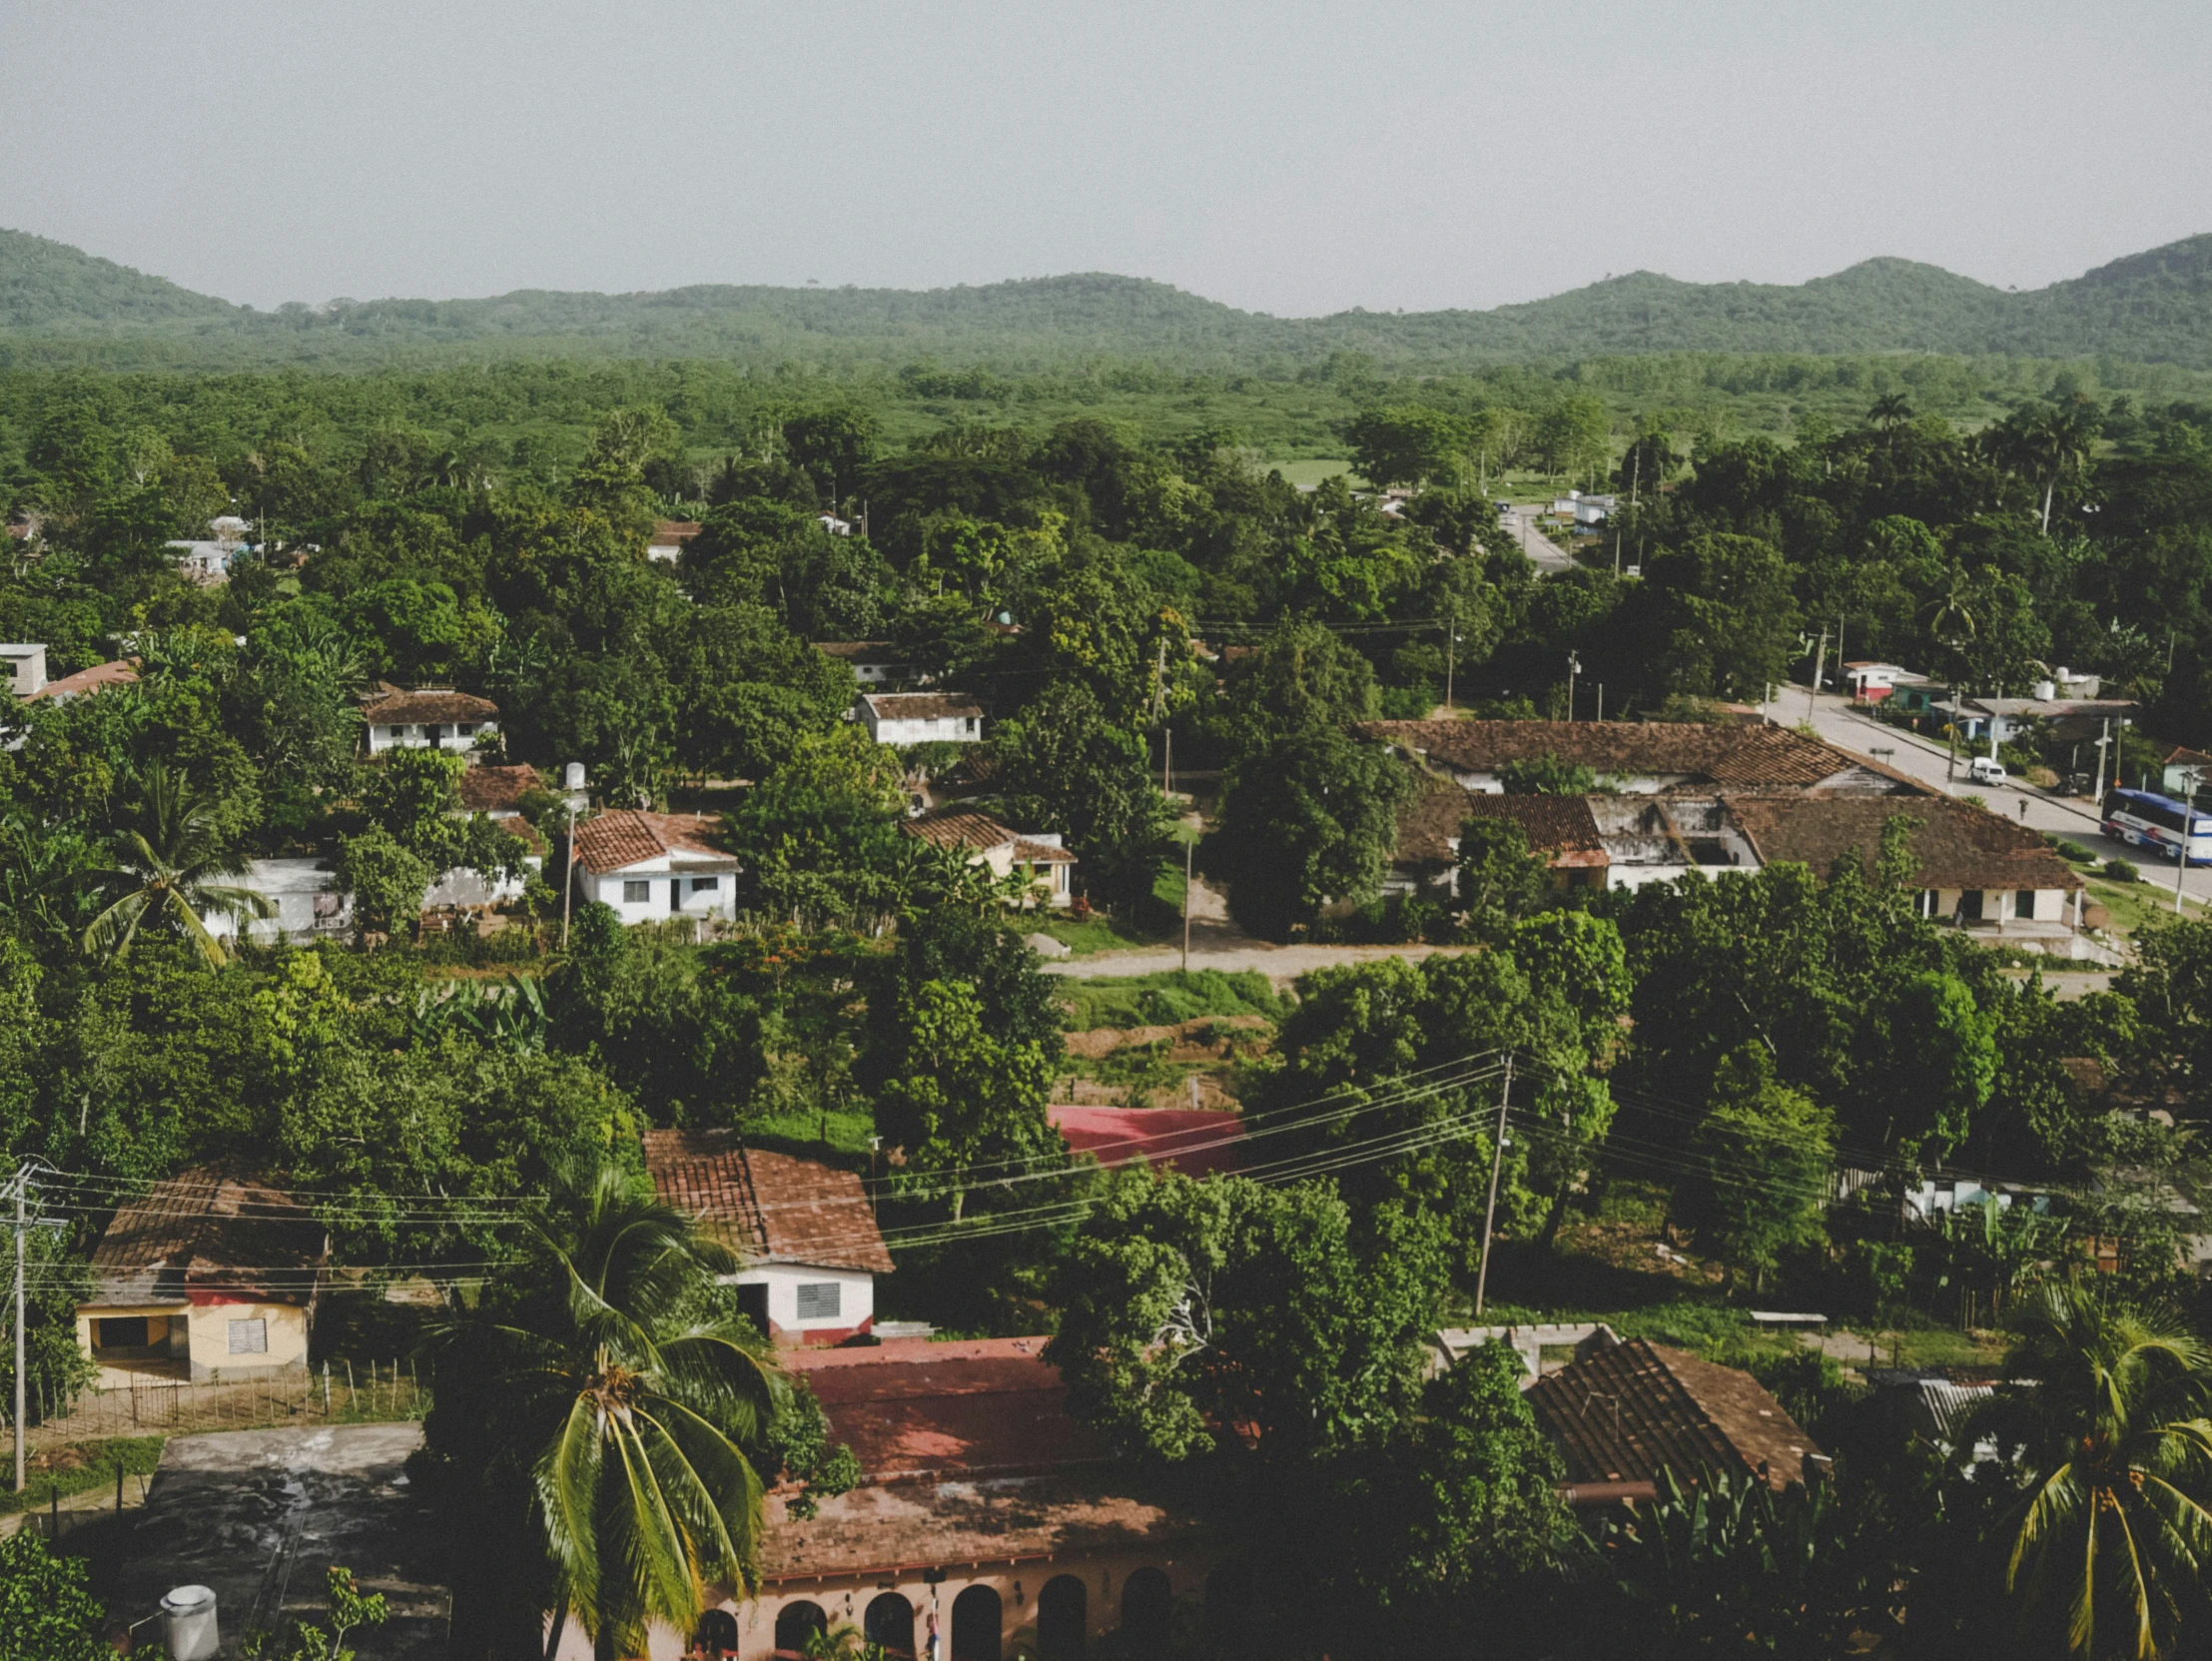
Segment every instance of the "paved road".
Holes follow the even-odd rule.
[[[1515,508],[1509,523],[1501,516],[1500,525],[1514,537],[1521,548],[1543,573],[1554,573],[1574,569],[1576,563],[1570,554],[1544,535],[1535,522],[1536,514],[1529,509]]]
[[[1812,722],[1820,737],[1862,755],[1877,747],[1888,752],[1877,759],[1953,795],[1979,795],[1991,809],[2022,821],[2031,828],[2066,836],[2104,858],[2127,857],[2142,869],[2147,881],[2172,893],[2174,873],[2164,862],[2102,835],[2096,809],[2088,799],[2056,797],[2016,781],[2000,788],[1974,784],[1963,776],[1967,752],[1961,749],[1955,778],[1945,781],[1947,751],[1943,745],[1878,721],[1850,707],[1847,697],[1824,693],[1813,698]],[[1762,709],[1772,720],[1793,725],[1808,719],[1808,692],[1792,686]],[[2184,893],[2199,903],[2212,903],[2212,867],[2193,867],[2185,878]]]

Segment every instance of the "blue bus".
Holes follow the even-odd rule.
[[[2120,788],[2108,792],[2102,805],[2102,828],[2107,835],[2138,847],[2155,850],[2160,858],[2179,858],[2186,827],[2189,865],[2212,865],[2212,813],[2190,809],[2186,804],[2153,792]]]

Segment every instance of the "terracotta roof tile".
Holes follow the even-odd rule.
[[[1853,773],[1897,791],[1925,793],[1925,786],[1892,768],[1779,726],[1738,724],[1429,720],[1369,722],[1356,728],[1365,735],[1428,755],[1432,762],[1463,773],[1493,771],[1504,764],[1551,755],[1568,764],[1588,766],[1602,778],[1681,775],[1694,782],[1750,788],[1812,788]]]
[[[636,810],[612,810],[578,823],[575,832],[577,860],[594,873],[612,872],[678,852],[727,859],[728,854],[705,839],[719,827],[719,815],[659,814]]]
[[[222,1288],[252,1293],[269,1302],[310,1303],[328,1247],[328,1232],[312,1213],[278,1188],[209,1171],[191,1171],[155,1184],[144,1199],[120,1206],[93,1252],[92,1261],[105,1301],[124,1297],[184,1301],[195,1288]]]
[[[1510,820],[1521,825],[1533,851],[1547,853],[1555,866],[1603,865],[1606,861],[1603,841],[1585,798],[1579,795],[1512,796],[1469,791],[1438,781],[1428,781],[1428,786],[1400,809],[1396,857],[1401,861],[1439,865],[1454,864],[1457,856],[1452,846],[1468,817]]]
[[[25,701],[52,700],[66,700],[72,697],[95,692],[107,686],[132,684],[139,680],[136,664],[131,661],[112,661],[90,667],[50,681],[38,691],[28,695]]]
[[[499,716],[498,706],[489,700],[449,689],[401,689],[385,683],[364,700],[362,708],[363,719],[371,724],[440,724],[494,720]]]
[[[896,659],[898,648],[893,641],[843,641],[839,642],[815,642],[815,649],[825,655],[845,661],[889,662]]]
[[[649,542],[655,546],[679,545],[700,534],[703,527],[699,521],[657,520]]]
[[[670,1206],[700,1216],[720,1239],[749,1259],[888,1273],[894,1269],[858,1175],[827,1165],[746,1146],[735,1130],[649,1131],[644,1136],[645,1161],[657,1194]]]
[[[1893,817],[1906,816],[1918,821],[1906,844],[1916,861],[1919,887],[1993,890],[2056,889],[2071,891],[2085,886],[2080,876],[2038,834],[2002,816],[1953,798],[1934,796],[1918,799],[1817,793],[1799,797],[1728,796],[1726,805],[1764,864],[1785,861],[1804,864],[1825,878],[1842,854],[1856,851],[1870,872],[1878,853],[1882,827]]]
[[[522,796],[532,790],[542,788],[543,782],[535,768],[527,765],[473,766],[464,772],[459,782],[460,803],[471,812],[488,812],[513,808]]]
[[[1680,1349],[1634,1339],[1602,1350],[1531,1383],[1524,1396],[1565,1453],[1572,1482],[1653,1481],[1665,1467],[1687,1481],[1712,1468],[1757,1471],[1763,1463],[1774,1487],[1803,1479],[1805,1457],[1823,1451],[1751,1374],[1709,1362]]]
[[[1016,833],[989,815],[970,811],[954,809],[902,820],[900,828],[903,833],[940,847],[988,851],[1018,840]]]

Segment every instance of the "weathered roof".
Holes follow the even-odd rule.
[[[439,724],[481,721],[498,717],[498,706],[486,699],[447,688],[403,689],[381,682],[363,702],[363,719],[371,724]]]
[[[578,823],[575,829],[576,858],[586,869],[603,874],[679,853],[728,861],[732,857],[705,839],[719,826],[719,815],[665,814],[625,809],[606,812]]]
[[[864,694],[861,699],[879,719],[899,720],[982,717],[982,707],[972,696],[961,693],[914,692]]]
[[[2179,745],[2165,758],[2164,766],[2186,766],[2201,767],[2212,773],[2212,754]]]
[[[1750,1373],[1708,1362],[1685,1351],[1638,1339],[1602,1349],[1530,1384],[1524,1396],[1566,1456],[1572,1482],[1654,1481],[1665,1467],[1686,1481],[1709,1469],[1765,1470],[1777,1488],[1802,1478],[1805,1458],[1823,1451]]]
[[[119,660],[96,665],[50,681],[37,691],[28,695],[24,701],[59,700],[96,692],[106,686],[136,683],[140,676],[133,661]]]
[[[1076,856],[1063,847],[1026,838],[989,815],[957,809],[902,820],[902,832],[941,847],[987,852],[1012,844],[1015,859],[1030,863],[1076,864]]]
[[[1689,780],[1749,788],[1812,788],[1843,775],[1867,775],[1889,789],[1919,793],[1926,787],[1891,768],[1780,726],[1729,723],[1587,722],[1429,720],[1363,722],[1358,732],[1427,755],[1433,762],[1463,773],[1493,771],[1507,763],[1532,761],[1550,754],[1566,764],[1588,766],[1602,777],[1681,776]]]
[[[701,523],[697,521],[656,520],[649,544],[658,546],[679,545],[698,535],[702,529]]]
[[[646,1165],[657,1193],[667,1204],[701,1217],[718,1237],[749,1259],[886,1273],[894,1269],[859,1176],[825,1164],[745,1146],[737,1131],[721,1129],[701,1131],[649,1131],[643,1136]]]
[[[846,661],[890,662],[897,656],[898,648],[893,641],[866,641],[816,642],[815,649],[826,655]]]
[[[1065,1381],[1042,1354],[1048,1338],[1039,1336],[945,1342],[896,1338],[871,1347],[804,1350],[782,1357],[785,1365],[802,1372],[825,1408],[835,1438],[850,1443],[870,1481],[953,1475],[1038,1471],[1099,1460],[1106,1454],[1099,1437],[1067,1413]]]
[[[1763,864],[1786,861],[1804,864],[1824,878],[1843,853],[1856,851],[1870,872],[1878,855],[1881,829],[1893,817],[1906,816],[1917,821],[1906,843],[1917,865],[1917,883],[1922,888],[1974,890],[2081,889],[2083,879],[2034,831],[1967,802],[1939,795],[1917,799],[1817,793],[1796,797],[1729,796],[1726,804]]]
[[[311,1303],[329,1247],[325,1226],[286,1192],[263,1183],[201,1169],[157,1182],[143,1199],[120,1206],[93,1252],[92,1263],[99,1281],[94,1301],[188,1301],[195,1290],[226,1290],[268,1302]]]
[[[1400,810],[1396,859],[1411,863],[1450,865],[1457,859],[1453,846],[1469,816],[1512,821],[1521,825],[1532,850],[1547,854],[1554,866],[1602,866],[1608,862],[1599,829],[1583,795],[1505,795],[1477,792],[1432,780]]]
[[[458,785],[461,804],[472,812],[492,812],[503,809],[512,809],[522,796],[532,790],[542,788],[543,782],[535,768],[524,764],[504,766],[477,766],[468,768],[463,774]]]

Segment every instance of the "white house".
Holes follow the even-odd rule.
[[[962,693],[863,693],[852,711],[876,742],[896,746],[935,741],[980,742],[983,711],[974,698]]]
[[[18,698],[27,698],[41,691],[47,685],[46,648],[43,643],[0,643],[0,675],[4,675],[9,688]]]
[[[900,660],[896,646],[889,641],[854,641],[850,642],[817,642],[814,648],[826,656],[848,664],[862,688],[886,686],[907,677],[907,665]]]
[[[701,1131],[648,1131],[643,1138],[645,1162],[657,1195],[665,1204],[696,1217],[743,1259],[743,1266],[723,1280],[738,1287],[740,1302],[763,1332],[782,1346],[830,1345],[870,1331],[874,1323],[873,1277],[894,1270],[861,1179],[854,1173],[813,1161],[747,1147],[736,1130],[720,1129]]]
[[[1877,702],[1889,696],[1900,681],[1916,681],[1920,679],[1913,671],[1892,663],[1869,660],[1847,662],[1843,677],[1849,687],[1853,701],[1868,703]]]
[[[656,520],[646,551],[648,559],[657,562],[673,564],[678,562],[688,542],[701,532],[703,526],[697,521]]]
[[[970,864],[987,867],[995,880],[1002,880],[1018,872],[1044,891],[1044,903],[1057,909],[1072,904],[1071,876],[1078,859],[1063,846],[1060,833],[1022,833],[1011,829],[987,815],[971,811],[952,810],[907,819],[901,823],[902,832],[938,846],[964,851]]]
[[[352,925],[353,897],[340,889],[336,875],[327,864],[312,857],[253,859],[241,875],[225,880],[227,885],[254,891],[275,904],[275,914],[268,919],[246,919],[244,932],[251,941],[307,944],[319,939],[342,939]],[[202,917],[211,934],[220,939],[235,939],[241,931],[240,920],[226,913],[212,912]]]
[[[571,874],[580,902],[598,901],[611,907],[626,925],[677,917],[728,917],[734,908],[733,884],[741,864],[705,839],[718,825],[718,816],[615,810],[577,823]]]
[[[446,688],[403,689],[381,682],[361,706],[370,756],[398,747],[434,747],[465,755],[473,749],[479,737],[498,732],[499,708],[488,700]]]

